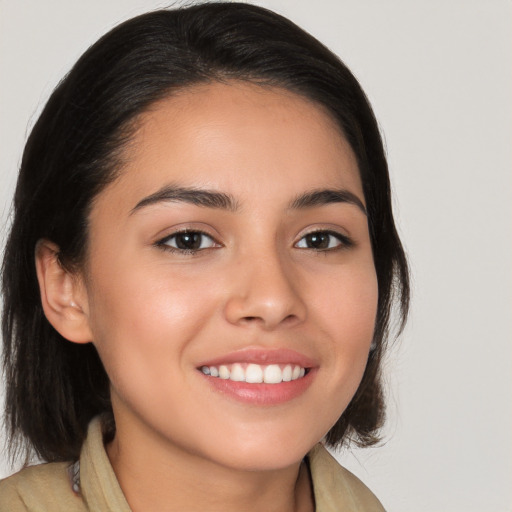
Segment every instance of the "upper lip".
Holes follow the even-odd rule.
[[[312,359],[294,350],[281,348],[279,349],[266,349],[249,347],[204,361],[198,365],[198,367],[209,366],[217,366],[225,364],[244,363],[250,363],[262,365],[279,364],[291,364],[298,365],[304,368],[311,368],[317,366],[317,363]]]

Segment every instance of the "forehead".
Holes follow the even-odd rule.
[[[164,184],[218,189],[232,193],[242,200],[268,193],[270,184],[274,193],[281,191],[287,197],[311,188],[349,188],[363,200],[360,179],[355,156],[334,119],[323,107],[287,90],[244,82],[230,82],[197,85],[183,90],[156,103],[139,117],[136,131],[125,153],[125,163],[118,178],[108,187],[123,191],[123,196],[135,204],[138,197],[151,193]]]

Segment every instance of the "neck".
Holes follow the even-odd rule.
[[[144,512],[151,510],[166,512],[184,511],[196,512],[231,512],[243,510],[247,512],[310,512],[314,510],[309,471],[306,464],[300,461],[286,468],[261,471],[230,468],[164,443],[150,443],[118,428],[117,434],[111,444],[107,446],[107,453],[122,489],[133,512]]]

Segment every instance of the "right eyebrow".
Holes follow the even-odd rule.
[[[290,204],[291,209],[301,209],[308,208],[336,203],[347,203],[355,206],[367,217],[367,211],[362,200],[357,195],[346,189],[316,189],[302,194],[294,199]]]
[[[221,192],[198,188],[166,185],[154,193],[147,196],[138,202],[130,212],[130,215],[143,208],[162,202],[184,202],[202,207],[226,210],[234,212],[238,210],[239,206],[235,198],[228,194]]]

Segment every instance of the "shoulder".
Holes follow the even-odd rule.
[[[350,512],[384,512],[384,508],[380,502],[365,484],[349,471],[341,466],[322,444],[317,444],[308,455],[317,510],[319,512],[332,512],[343,510]]]
[[[13,475],[0,481],[0,510],[12,512],[61,512],[81,512],[85,510],[82,499],[72,491],[70,480],[68,474],[69,463],[48,463],[28,467]]]

